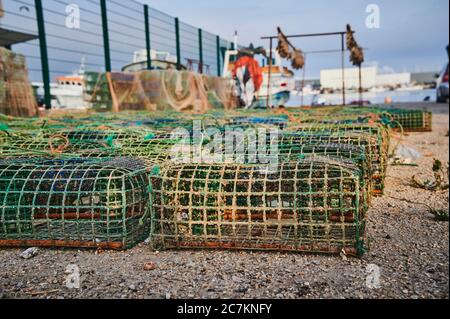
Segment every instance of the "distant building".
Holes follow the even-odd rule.
[[[302,79],[298,79],[298,77],[295,81],[295,88],[300,91],[302,88],[303,87],[310,86],[314,89],[320,89],[321,85],[320,83],[320,79],[306,79],[303,81]]]
[[[398,86],[411,83],[411,73],[379,73],[378,67],[373,67],[363,67],[361,70],[361,77],[362,87],[365,89],[369,89],[373,87],[386,86]],[[327,69],[320,72],[320,81],[322,88],[329,89],[342,89],[342,69]],[[348,68],[344,70],[345,74],[345,85],[347,89],[355,89],[359,88],[359,72],[358,68]]]
[[[412,73],[411,76],[411,81],[414,83],[418,84],[427,85],[434,84],[436,81],[437,77],[436,77],[439,73],[439,71],[435,72],[428,72]]]
[[[390,86],[394,87],[397,86],[402,85],[406,85],[411,83],[411,73],[388,73],[384,74],[376,74],[376,78],[375,82],[377,87]]]

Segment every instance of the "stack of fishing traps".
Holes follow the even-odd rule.
[[[337,114],[334,108],[319,108],[315,110],[294,110],[277,115],[270,111],[215,111],[210,114],[199,116],[176,113],[150,113],[146,112],[86,115],[82,117],[20,120],[9,119],[0,127],[0,246],[46,246],[121,249],[130,248],[148,238],[155,249],[183,248],[272,250],[279,251],[361,254],[365,251],[367,213],[374,196],[383,196],[391,135],[393,131],[431,130],[427,112],[358,108],[341,109]],[[209,157],[198,160],[189,156],[193,150],[199,148],[204,156],[213,136],[206,131],[212,127],[219,136],[229,128],[243,131],[265,129],[268,135],[253,141],[248,139],[232,142],[236,150],[243,145],[244,155],[238,158],[236,153],[231,161]],[[269,154],[265,163],[251,161],[261,147],[267,151],[276,144],[275,152]],[[223,156],[227,147],[219,143],[214,150]],[[193,121],[200,120],[201,135],[196,135]]]
[[[156,249],[167,248],[188,248],[249,249],[338,253],[343,251],[347,254],[362,255],[365,249],[365,229],[366,215],[372,195],[382,195],[388,150],[386,148],[388,135],[380,125],[358,125],[339,126],[308,126],[285,129],[277,139],[277,166],[246,163],[251,154],[246,153],[241,164],[217,163],[207,163],[167,164],[161,167],[160,175],[153,177],[154,204],[152,242]]]

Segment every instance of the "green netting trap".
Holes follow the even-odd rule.
[[[152,136],[152,133],[141,129],[129,130],[124,129],[120,130],[119,129],[113,130],[97,130],[83,129],[81,130],[72,130],[59,132],[58,134],[63,136],[72,141],[94,141],[105,142],[119,140],[127,140],[138,139],[136,140],[145,139],[148,135]],[[46,137],[50,138],[53,134],[50,134]]]
[[[308,125],[302,124],[298,125],[290,125],[286,131],[289,133],[296,132],[315,132],[323,134],[332,134],[339,133],[343,134],[350,133],[364,133],[376,136],[382,148],[384,153],[388,153],[389,151],[391,136],[391,131],[389,128],[382,125],[378,123],[373,123],[371,124],[352,124],[330,125]]]
[[[180,141],[176,139],[168,139],[166,140],[158,140],[136,141],[128,141],[120,146],[117,150],[122,156],[131,156],[145,160],[148,164],[163,164],[171,160],[175,160],[173,157],[172,148],[176,143],[180,143]]]
[[[56,135],[49,138],[30,138],[12,137],[0,142],[0,158],[29,157],[76,157],[91,158],[112,157],[116,155],[113,148],[105,143],[93,141],[70,141],[64,136]]]
[[[372,169],[371,155],[366,153],[366,148],[362,145],[356,145],[348,143],[333,143],[329,136],[313,134],[312,132],[306,136],[304,135],[300,138],[288,134],[284,134],[275,137],[275,141],[271,136],[266,134],[265,145],[261,148],[261,141],[258,139],[254,140],[242,139],[239,144],[243,147],[236,146],[232,157],[228,156],[227,159],[231,159],[232,162],[240,164],[256,163],[259,157],[261,149],[265,150],[263,159],[267,162],[292,162],[314,156],[325,157],[335,159],[355,165],[361,170],[368,196],[372,194]],[[221,151],[225,151],[226,146],[222,142]],[[275,150],[270,150],[272,144],[276,144]],[[242,154],[238,150],[245,150]],[[223,157],[224,161],[227,158]],[[254,144],[253,148],[250,146]]]
[[[350,144],[326,143],[315,143],[314,142],[307,144],[283,144],[279,145],[279,155],[278,160],[281,162],[287,162],[313,156],[327,157],[333,159],[337,159],[341,161],[350,163],[357,166],[360,170],[366,187],[367,200],[369,201],[373,191],[372,170],[371,162],[367,156],[364,147]]]
[[[315,158],[279,164],[276,171],[267,170],[258,165],[216,164],[186,164],[163,167],[159,176],[153,178],[154,200],[153,224],[151,237],[154,248],[197,248],[242,249],[339,253],[344,249],[347,253],[361,255],[364,250],[365,216],[367,208],[365,191],[360,170],[356,166],[325,158]]]
[[[359,132],[350,132],[342,134],[319,132],[304,130],[293,133],[286,133],[281,135],[279,143],[282,145],[296,145],[325,143],[328,144],[345,144],[358,146],[365,148],[365,158],[370,162],[369,169],[371,176],[372,193],[377,196],[382,195],[384,191],[384,182],[386,174],[388,157],[387,149],[385,151],[377,137],[370,134]]]
[[[425,132],[432,131],[432,113],[424,110],[405,109],[401,109],[381,107],[368,107],[336,106],[330,107],[327,106],[323,107],[315,107],[311,109],[292,108],[288,109],[291,116],[302,123],[316,123],[340,125],[345,124],[359,124],[377,122],[390,126],[395,129],[401,129],[410,132]]]
[[[407,132],[432,132],[432,113],[427,111],[419,110],[407,110],[391,109],[387,109],[385,113],[388,113],[392,120],[392,124],[394,128],[401,129]]]
[[[22,159],[0,160],[0,246],[49,246],[89,248],[94,247],[113,249],[125,249],[133,246],[148,237],[150,224],[151,196],[148,170],[141,161],[128,158],[115,158],[111,159]]]

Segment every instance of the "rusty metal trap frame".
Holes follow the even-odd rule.
[[[120,249],[130,248],[147,238],[150,230],[151,189],[149,169],[139,160],[129,158],[81,159],[49,159],[20,158],[16,159],[0,160],[0,246],[39,246]]]
[[[293,133],[285,133],[281,135],[279,141],[281,145],[323,144],[346,144],[359,146],[365,148],[365,157],[370,163],[369,170],[371,177],[371,182],[372,194],[376,196],[382,195],[384,191],[384,182],[387,169],[388,154],[383,149],[375,136],[365,133],[360,133],[356,132],[341,134],[331,133],[333,134],[310,131],[304,131]]]
[[[198,164],[169,165],[162,168],[159,175],[153,177],[154,205],[151,241],[155,249],[188,248],[272,250],[285,251],[339,253],[343,249],[350,254],[360,255],[364,253],[365,222],[367,203],[360,170],[356,166],[335,160],[314,158],[316,159],[279,164],[277,171],[267,171],[256,165]]]

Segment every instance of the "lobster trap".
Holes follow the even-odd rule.
[[[290,251],[339,253],[344,249],[347,253],[361,255],[364,251],[365,219],[367,207],[364,185],[360,170],[354,165],[325,158],[316,158],[278,164],[276,171],[268,170],[258,165],[198,164],[168,165],[162,169],[160,175],[153,178],[154,200],[153,222],[151,236],[152,242],[155,248],[189,248],[244,249]]]
[[[159,135],[151,139],[143,140],[129,140],[124,142],[117,150],[122,156],[127,156],[139,158],[146,161],[148,163],[156,165],[163,164],[172,159],[176,160],[173,150],[175,145],[185,145],[190,148],[191,147],[190,142],[186,142],[179,138],[168,135]],[[183,156],[188,154],[180,154]]]
[[[406,132],[432,132],[432,113],[427,111],[419,110],[411,110],[391,109],[386,110],[392,120],[392,125],[394,129],[401,129]]]
[[[292,125],[285,131],[288,133],[313,132],[323,134],[336,134],[338,133],[342,135],[356,133],[361,133],[376,136],[378,142],[381,146],[383,153],[389,153],[390,144],[391,138],[391,132],[390,128],[378,123],[364,124],[359,124],[355,123],[353,124],[327,125],[303,125],[305,124],[297,125]]]
[[[0,246],[48,246],[90,248],[125,249],[133,246],[149,236],[151,199],[148,169],[138,160],[127,158],[115,158],[113,159],[22,159],[0,160]]]
[[[13,137],[3,140],[0,144],[0,158],[29,157],[74,157],[91,158],[112,157],[116,155],[113,148],[103,143],[92,141],[70,141],[65,136],[59,135],[55,135],[49,138],[33,138]]]
[[[325,157],[331,159],[349,163],[356,166],[360,169],[366,189],[367,199],[369,203],[373,192],[372,169],[371,163],[369,159],[366,155],[365,148],[357,145],[332,143],[318,143],[304,144],[297,145],[293,144],[281,144],[279,147],[279,155],[278,160],[281,162],[286,162],[315,157]]]
[[[254,117],[235,117],[230,120],[229,125],[241,127],[254,127],[269,126],[278,127],[279,129],[283,129],[287,127],[288,123],[288,119],[284,117],[258,117],[252,116]]]
[[[76,130],[71,130],[59,132],[58,134],[65,137],[70,141],[93,141],[106,143],[110,143],[110,144],[114,141],[132,140],[136,140],[145,139],[153,136],[153,133],[140,130],[124,130],[126,129],[118,130],[104,130],[86,129],[78,130],[74,129]],[[49,134],[46,138],[50,138],[53,135]]]
[[[333,125],[349,125],[366,124],[375,122],[392,127],[393,129],[402,130],[408,132],[427,132],[432,131],[432,113],[427,111],[410,109],[403,109],[376,107],[316,107],[313,109],[289,109],[290,121],[295,122],[314,124]]]
[[[224,162],[231,162],[245,164],[267,164],[293,162],[307,158],[319,157],[332,159],[349,163],[357,166],[361,171],[364,180],[369,200],[372,193],[372,164],[370,154],[366,154],[366,149],[363,145],[359,145],[348,143],[334,143],[331,138],[327,141],[326,136],[308,135],[298,139],[294,136],[290,136],[286,134],[281,135],[281,139],[278,135],[273,136],[269,134],[265,134],[266,139],[242,139],[234,149],[234,154],[229,154],[223,158],[229,160]],[[222,144],[221,151],[225,150],[226,146]],[[242,153],[237,150],[245,150]]]
[[[329,144],[353,145],[365,148],[365,157],[369,162],[369,170],[372,182],[372,193],[377,196],[382,195],[384,191],[384,182],[387,169],[388,153],[383,148],[379,141],[376,137],[369,134],[354,132],[355,133],[337,134],[323,134],[315,132],[305,131],[300,132],[283,134],[280,138],[280,143],[286,145],[295,145],[324,143]]]

